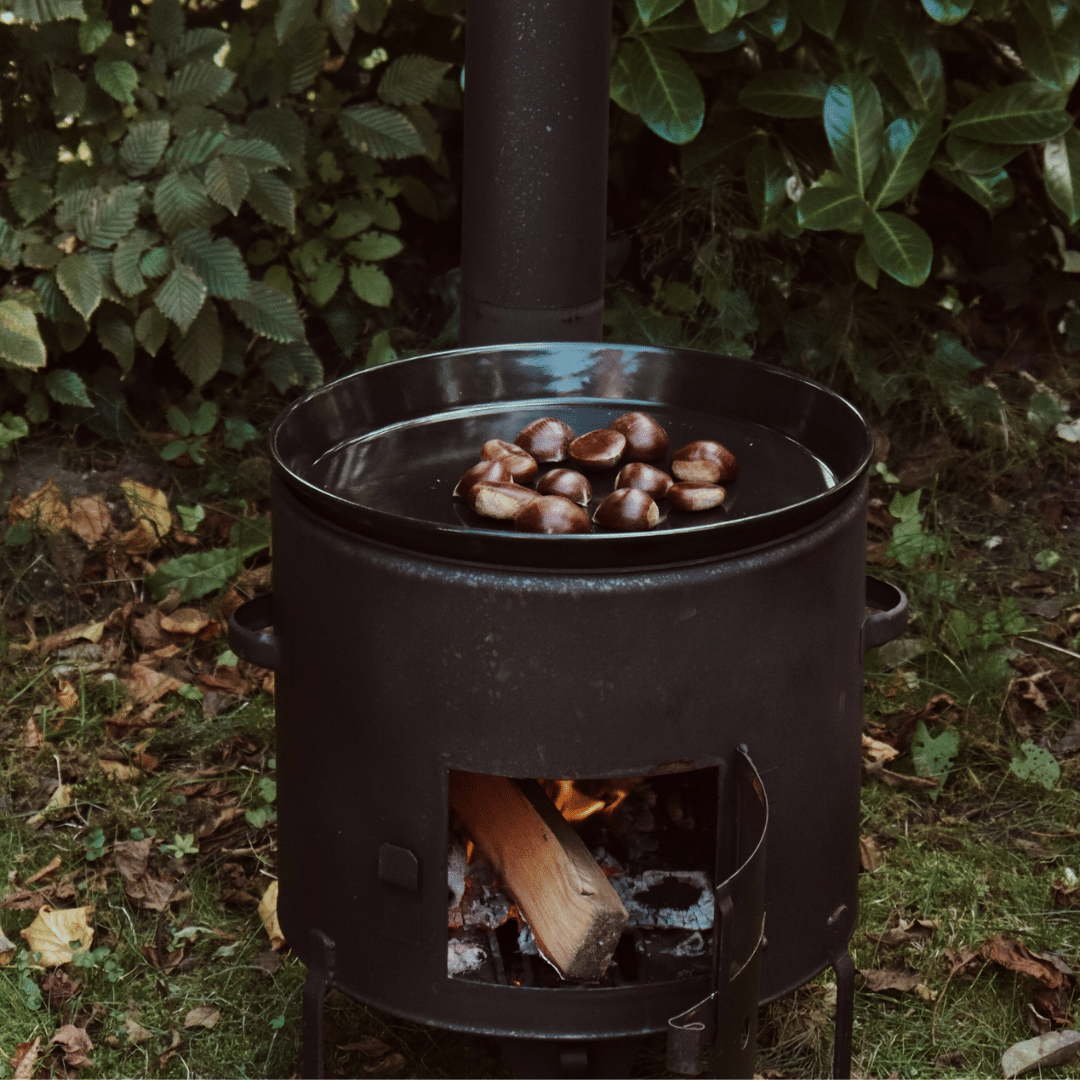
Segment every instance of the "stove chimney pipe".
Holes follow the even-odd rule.
[[[537,341],[600,341],[602,336],[605,242],[611,0],[468,0],[465,73],[461,347]]]

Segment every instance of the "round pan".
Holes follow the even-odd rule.
[[[870,461],[871,437],[865,421],[849,403],[828,389],[777,367],[691,350],[587,343],[558,343],[475,348],[421,356],[358,372],[313,391],[284,410],[271,432],[271,450],[277,475],[315,512],[370,538],[424,553],[498,564],[561,569],[633,567],[724,556],[778,540],[812,524],[856,491]],[[649,412],[667,429],[673,450],[694,439],[715,439],[732,449],[741,467],[722,508],[699,513],[674,512],[661,500],[662,523],[648,532],[613,533],[597,529],[587,535],[543,536],[515,532],[507,523],[485,521],[450,495],[460,475],[480,459],[480,447],[490,438],[512,439],[528,421],[544,416],[560,416],[580,435],[630,410]],[[613,488],[616,468],[590,474],[596,503]]]

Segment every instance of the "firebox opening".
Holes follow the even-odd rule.
[[[713,942],[713,904],[718,838],[718,768],[704,768],[646,776],[584,779],[511,778],[452,770],[449,775],[447,978],[511,986],[550,988],[612,987],[676,981],[709,974]]]

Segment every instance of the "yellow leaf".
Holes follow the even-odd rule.
[[[37,828],[46,818],[50,811],[54,810],[65,809],[71,806],[73,802],[73,795],[72,786],[67,784],[59,784],[46,805],[39,813],[33,815],[26,821],[31,828]]]
[[[93,939],[93,930],[89,927],[88,918],[92,910],[91,906],[56,910],[44,904],[32,923],[19,933],[26,939],[30,950],[41,954],[40,964],[47,967],[55,967],[71,961],[74,955],[70,943],[77,942],[85,949],[89,949]]]
[[[70,512],[59,489],[53,480],[49,479],[44,486],[26,497],[13,496],[8,509],[9,520],[13,523],[20,519],[31,520],[38,527],[48,533],[54,533],[70,526]]]
[[[269,937],[272,950],[277,950],[285,946],[285,939],[280,926],[277,915],[278,883],[275,879],[270,884],[259,903],[258,912],[261,922]]]
[[[121,486],[131,513],[136,522],[142,520],[149,523],[159,541],[167,538],[172,528],[172,520],[168,505],[167,496],[162,491],[131,479],[122,481]]]

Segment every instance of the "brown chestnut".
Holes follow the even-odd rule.
[[[588,533],[591,529],[588,513],[584,509],[564,497],[552,495],[550,496],[537,496],[518,513],[514,520],[515,528],[522,531],[546,534]]]
[[[467,502],[473,489],[478,483],[487,481],[502,482],[511,482],[512,474],[509,464],[503,460],[496,461],[482,461],[468,470],[459,480],[452,494],[456,497],[461,498]]]
[[[606,528],[621,531],[642,531],[653,528],[659,523],[660,514],[658,505],[647,492],[636,488],[621,488],[611,493],[601,502],[594,515],[594,521]]]
[[[696,440],[675,451],[672,456],[671,471],[678,480],[711,483],[729,483],[738,476],[738,464],[734,454],[720,443],[709,440]]]
[[[645,491],[654,499],[665,497],[673,482],[672,478],[665,472],[641,461],[635,461],[624,465],[617,475],[615,483],[616,489],[625,488],[635,488]]]
[[[587,506],[592,494],[591,484],[583,474],[569,468],[557,468],[544,474],[536,483],[536,492],[542,495],[554,495],[561,496],[583,507]]]
[[[531,455],[536,461],[542,463],[559,462],[566,458],[568,448],[574,437],[572,429],[563,421],[548,416],[533,421],[520,431],[513,442]]]
[[[577,464],[586,468],[604,468],[614,466],[620,459],[626,444],[625,436],[610,429],[596,429],[585,434],[572,441],[569,446],[569,457]]]
[[[667,453],[669,446],[668,435],[660,424],[652,417],[645,413],[635,411],[622,414],[608,426],[626,437],[624,457],[627,462],[648,462],[662,459]]]
[[[482,516],[503,520],[512,520],[523,507],[539,497],[532,489],[510,482],[481,482],[473,488],[468,501],[473,510]]]
[[[538,466],[535,459],[518,445],[499,439],[491,439],[484,443],[481,452],[482,458],[487,461],[504,460],[509,464],[514,482],[521,484],[530,482],[537,476]]]
[[[672,484],[666,496],[672,509],[683,511],[698,511],[712,509],[721,505],[726,497],[726,489],[721,486],[705,482],[683,481]]]

